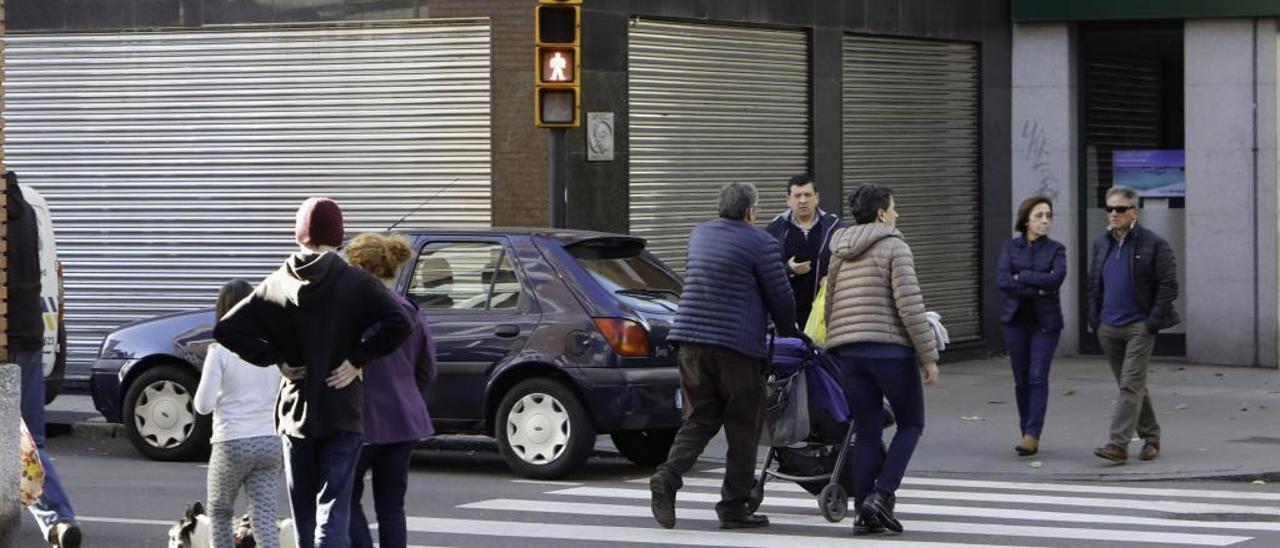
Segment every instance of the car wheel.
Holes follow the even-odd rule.
[[[194,394],[199,382],[196,371],[174,365],[162,365],[146,370],[130,384],[124,402],[124,422],[128,439],[139,452],[150,459],[165,461],[193,460],[208,454],[211,432],[211,417],[198,415],[194,409]]]
[[[651,468],[663,463],[667,458],[675,437],[677,429],[654,429],[650,430],[624,431],[611,433],[611,438],[614,445],[622,456],[639,466]]]
[[[572,471],[588,458],[594,447],[596,434],[578,397],[562,384],[551,379],[531,379],[519,383],[504,395],[496,417],[495,433],[502,456],[511,469],[523,476],[536,479],[549,479],[562,477]]]

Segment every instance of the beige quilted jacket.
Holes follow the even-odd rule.
[[[831,244],[832,250],[827,299],[827,328],[826,347],[832,348],[851,343],[868,342],[897,344],[914,348],[921,363],[936,362],[938,358],[933,332],[925,316],[926,308],[915,272],[912,252],[899,230],[882,223],[877,222],[852,226],[834,233]]]

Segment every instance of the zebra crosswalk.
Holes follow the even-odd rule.
[[[710,469],[687,476],[677,498],[677,529],[664,530],[652,522],[646,478],[581,483],[521,481],[539,491],[536,496],[497,496],[460,504],[448,518],[410,517],[407,525],[412,534],[431,539],[432,544],[455,546],[492,546],[518,543],[528,546],[725,546],[765,548],[803,546],[820,542],[824,546],[881,546],[935,548],[943,546],[1109,546],[1127,544],[1154,546],[1280,546],[1280,493],[1261,492],[1244,485],[1238,490],[1175,489],[1143,486],[1042,483],[941,478],[908,478],[898,493],[897,512],[907,531],[901,536],[850,537],[851,519],[831,524],[820,515],[815,498],[793,483],[771,480],[760,512],[770,515],[771,527],[746,531],[719,531],[714,506],[718,499],[722,470]]]

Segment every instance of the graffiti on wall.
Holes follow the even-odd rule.
[[[1026,120],[1022,126],[1021,137],[1025,151],[1023,157],[1038,177],[1037,187],[1035,193],[1047,196],[1056,202],[1060,193],[1060,182],[1053,169],[1052,162],[1052,154],[1049,148],[1049,140],[1045,130],[1037,120]]]

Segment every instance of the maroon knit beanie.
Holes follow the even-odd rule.
[[[336,247],[341,246],[344,234],[342,214],[338,204],[329,198],[319,197],[311,197],[302,203],[296,214],[295,235],[298,243],[307,247],[326,246]]]

